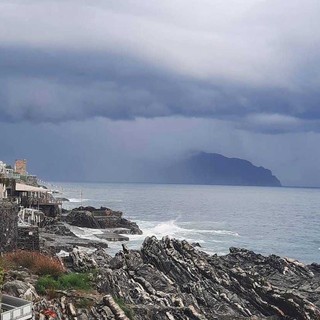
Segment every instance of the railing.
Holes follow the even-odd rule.
[[[61,205],[62,203],[63,202],[59,201],[52,197],[47,197],[41,198],[29,196],[22,196],[21,199],[21,203],[24,207],[33,206],[35,207],[39,205]]]

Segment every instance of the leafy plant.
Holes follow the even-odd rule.
[[[43,294],[47,293],[53,290],[63,290],[74,289],[87,291],[92,289],[89,276],[88,274],[69,273],[71,274],[65,274],[61,276],[55,278],[51,276],[47,275],[39,278],[36,284],[36,289],[38,293]]]
[[[55,290],[59,288],[59,284],[57,280],[56,280],[51,276],[44,276],[40,278],[39,278],[36,284],[36,288],[37,292],[41,294],[45,294],[47,290]]]
[[[60,284],[63,289],[71,289],[90,290],[91,288],[89,275],[86,273],[79,274],[77,273],[70,273],[62,276],[61,276],[58,280]]]

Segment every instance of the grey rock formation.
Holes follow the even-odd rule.
[[[295,261],[273,255],[266,257],[244,249],[230,248],[230,254],[223,256],[209,255],[196,249],[187,242],[166,238],[160,240],[153,237],[146,238],[140,251],[125,250],[117,254],[109,263],[109,267],[101,269],[101,280],[98,285],[100,291],[104,294],[109,294],[122,300],[135,315],[134,319],[209,319],[281,319],[314,320],[320,319],[320,271],[318,265],[307,266]]]
[[[86,272],[91,270],[97,268],[97,264],[95,260],[80,250],[76,247],[75,246],[70,254],[71,263],[74,270],[74,271],[79,272]]]
[[[142,234],[142,232],[136,223],[128,220],[122,217],[122,212],[116,211],[103,207],[98,209],[91,207],[80,207],[73,210],[68,214],[64,218],[65,221],[71,225],[82,227],[92,228],[99,229],[113,229],[117,228],[128,229],[127,233],[134,234]]]
[[[22,281],[18,280],[14,280],[5,283],[2,288],[3,292],[8,294],[14,296],[22,298],[26,300],[32,301],[37,299],[39,298],[34,287],[34,286],[29,283]]]
[[[82,227],[92,228],[97,229],[101,228],[100,224],[99,223],[94,217],[93,213],[89,211],[79,210],[73,210],[66,216],[64,220],[71,225]]]
[[[154,237],[147,237],[140,250],[130,250],[123,244],[123,250],[111,258],[102,248],[89,255],[74,247],[69,258],[64,258],[69,271],[87,272],[95,268],[95,272],[91,273],[93,288],[98,289],[90,292],[80,292],[75,290],[55,292],[54,297],[39,297],[34,294],[32,285],[36,280],[27,270],[13,271],[7,274],[7,280],[3,289],[10,294],[34,300],[35,319],[44,319],[47,311],[55,315],[55,319],[99,320],[103,319],[114,320],[147,320],[242,320],[246,319],[257,320],[267,319],[272,320],[320,320],[320,264],[305,265],[294,260],[273,255],[264,256],[245,249],[231,248],[229,255],[221,256],[206,254],[187,242],[166,238],[159,240]]]

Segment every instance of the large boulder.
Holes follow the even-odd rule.
[[[18,280],[15,280],[7,282],[3,285],[3,292],[7,294],[27,300],[32,301],[39,298],[34,287],[29,283],[22,281]]]
[[[74,209],[68,214],[64,218],[65,221],[71,225],[82,227],[101,229],[126,229],[125,233],[136,234],[143,234],[139,227],[136,223],[126,219],[122,217],[123,213],[119,211],[114,211],[110,209],[103,207],[99,209],[92,207],[81,207]],[[113,232],[117,232],[116,230]],[[123,230],[121,231],[123,234]]]
[[[98,221],[94,217],[92,212],[88,211],[79,211],[73,210],[65,217],[65,221],[71,225],[77,226],[80,227],[94,228],[98,229],[101,228],[101,227]]]

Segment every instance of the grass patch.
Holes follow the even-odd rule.
[[[118,298],[114,298],[114,300],[123,311],[128,318],[132,320],[134,320],[134,313],[132,309],[122,300],[124,299]]]
[[[69,290],[71,289],[88,291],[92,289],[89,275],[85,273],[80,274],[76,273],[71,273],[69,274],[65,274],[55,278],[51,276],[44,276],[38,279],[36,286],[37,293],[44,294],[51,290]]]

